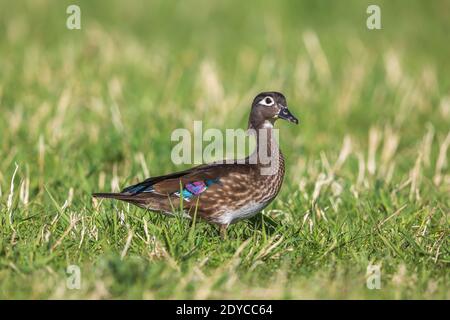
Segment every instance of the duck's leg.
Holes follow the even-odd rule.
[[[227,238],[227,230],[228,226],[227,224],[223,224],[219,226],[220,234],[220,235],[222,239],[222,240],[226,240]]]

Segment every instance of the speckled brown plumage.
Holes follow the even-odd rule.
[[[188,170],[162,176],[154,177],[126,188],[119,193],[95,193],[93,197],[113,198],[131,203],[140,207],[170,215],[179,207],[182,200],[186,216],[191,216],[195,214],[208,222],[222,226],[223,231],[230,224],[252,216],[260,211],[265,207],[276,197],[280,190],[283,182],[285,171],[284,157],[280,151],[273,132],[273,124],[279,117],[298,124],[298,120],[287,109],[286,100],[282,94],[277,92],[265,92],[256,96],[253,102],[249,119],[249,127],[256,135],[257,147],[253,154],[241,161],[236,160],[232,163],[225,163],[219,162],[197,166]],[[261,161],[259,154],[264,152],[271,158],[270,162]]]

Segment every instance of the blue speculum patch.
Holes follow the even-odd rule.
[[[181,192],[181,196],[186,200],[188,201],[193,197],[198,195],[208,189],[208,187],[212,185],[212,184],[219,183],[219,179],[206,179],[208,180],[201,181],[197,181],[190,183],[186,184],[184,188]],[[180,192],[176,192],[175,195],[180,196]]]

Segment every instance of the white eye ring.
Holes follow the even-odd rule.
[[[268,96],[265,97],[261,100],[260,100],[259,104],[261,104],[265,106],[273,106],[275,102],[274,101],[272,97]]]

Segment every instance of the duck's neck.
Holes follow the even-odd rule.
[[[256,149],[250,157],[251,159],[253,156],[253,161],[259,165],[263,167],[270,167],[271,174],[275,173],[278,166],[280,157],[282,157],[278,144],[278,134],[277,130],[273,128],[273,122],[267,120],[255,126],[250,122],[249,129],[256,137]]]

